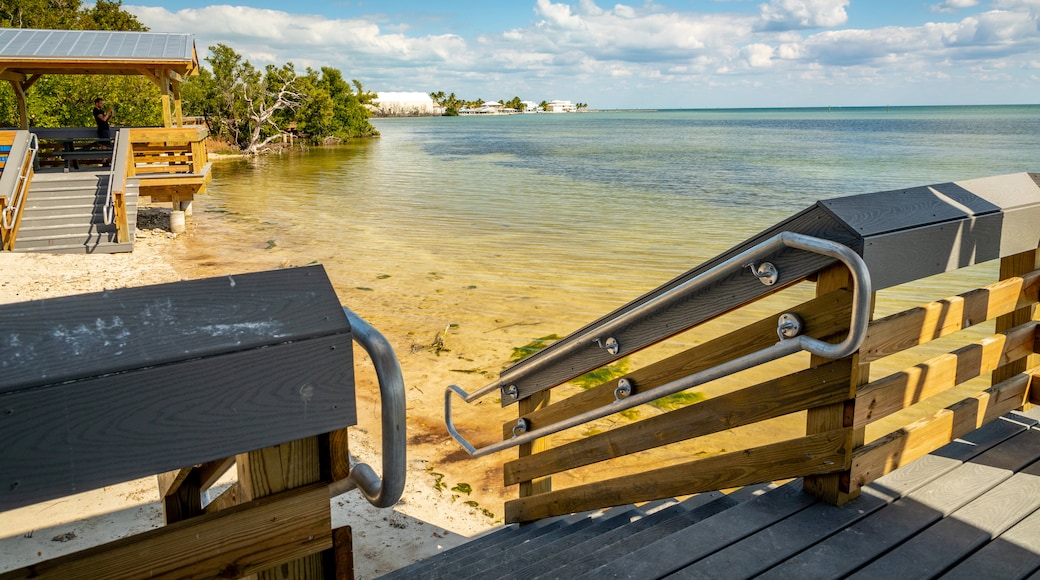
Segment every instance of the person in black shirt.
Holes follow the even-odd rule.
[[[110,106],[107,110],[104,107],[104,100],[98,97],[94,102],[93,115],[97,125],[97,134],[100,139],[110,139],[109,122],[114,116],[113,110]]]

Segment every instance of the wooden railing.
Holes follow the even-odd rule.
[[[205,127],[195,126],[178,128],[131,128],[130,133],[130,162],[128,166],[128,176],[140,179],[142,194],[151,196],[154,201],[169,201],[204,192],[206,183],[210,180],[210,167],[205,142],[208,133]]]
[[[836,361],[802,354],[726,381],[738,386],[690,404],[671,402],[668,412],[645,406],[633,413],[521,445],[518,457],[503,464],[504,485],[519,485],[519,498],[506,503],[506,522],[523,522],[566,513],[801,477],[807,490],[838,505],[858,495],[861,487],[1014,409],[1040,401],[1040,304],[1040,251],[1035,249],[1040,241],[1040,224],[1032,215],[1040,205],[1040,188],[1035,177],[1008,176],[1009,192],[1028,195],[1005,206],[998,218],[990,204],[983,218],[969,213],[962,217],[976,228],[956,237],[957,221],[905,225],[856,242],[883,288],[899,287],[897,304],[924,303],[872,321],[859,351]],[[528,430],[565,420],[614,401],[621,380],[635,395],[776,344],[779,316],[794,313],[802,322],[802,334],[834,342],[847,335],[852,287],[848,268],[838,263],[803,275],[776,296],[807,297],[799,304],[667,356],[639,352],[641,367],[582,391],[564,381],[549,389],[519,397],[519,416]],[[935,262],[948,271],[999,258],[1000,280],[950,297],[923,294],[912,281],[935,274]],[[744,427],[755,431],[742,448],[704,454],[704,438]],[[910,246],[904,236],[935,235],[946,247],[930,257],[928,244]],[[878,259],[879,245],[903,246],[905,258],[886,264]],[[893,311],[888,292],[874,293],[873,310]],[[503,424],[502,440],[515,438],[516,420]],[[570,487],[554,488],[552,475],[565,474]],[[987,196],[1005,181],[991,181],[979,188]],[[995,245],[985,220],[1009,231],[997,230]],[[908,190],[905,204],[932,201],[927,195],[915,200]],[[956,294],[956,273],[942,288]],[[740,316],[758,297],[725,316]],[[803,421],[801,435],[790,432],[792,422]],[[976,244],[970,256],[955,244]],[[876,208],[877,199],[849,202]],[[989,386],[968,382],[989,375]],[[872,378],[871,367],[890,370]],[[996,325],[987,335],[981,330],[987,322]],[[654,348],[667,353],[668,343]]]
[[[27,195],[34,175],[34,162],[38,148],[38,141],[26,131],[0,131],[0,250],[10,251],[14,249]]]

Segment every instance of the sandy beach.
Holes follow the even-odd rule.
[[[483,505],[466,505],[470,498],[437,483],[447,479],[432,465],[433,449],[444,447],[443,437],[416,435],[410,439],[408,483],[402,500],[390,510],[373,509],[355,490],[332,499],[333,526],[352,526],[357,578],[372,578],[451,547],[494,526],[501,519],[501,512],[491,517]],[[169,220],[163,208],[141,208],[134,252],[111,255],[63,255],[0,253],[0,303],[20,302],[125,287],[164,283],[206,276],[209,269],[182,259],[192,252],[193,225],[180,237],[163,230]],[[0,518],[0,572],[13,569],[162,525],[163,519],[153,476],[123,484],[6,512]],[[378,413],[363,412],[359,426],[351,430],[351,453],[379,469]],[[379,408],[371,395],[371,378],[359,377],[358,409]],[[405,337],[387,336],[396,344]],[[223,482],[226,486],[234,479],[231,473]]]

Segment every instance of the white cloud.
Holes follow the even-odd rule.
[[[760,28],[764,30],[782,30],[824,28],[831,28],[845,24],[849,18],[845,10],[851,0],[772,0],[767,4],[761,5],[761,21]]]
[[[900,93],[907,82],[964,85],[996,81],[996,71],[1013,76],[1019,85],[1039,88],[1023,71],[1035,69],[1040,47],[1040,0],[992,0],[988,12],[967,5],[977,0],[946,0],[943,5],[963,5],[967,13],[960,21],[865,29],[847,28],[849,0],[769,0],[750,13],[695,13],[648,1],[600,8],[594,0],[534,0],[532,20],[466,37],[453,34],[423,35],[411,33],[407,22],[394,22],[385,17],[338,19],[237,6],[214,6],[176,11],[124,5],[154,31],[194,31],[201,57],[210,45],[226,43],[258,67],[292,61],[300,71],[305,67],[332,66],[376,91],[453,91],[464,97],[570,98],[597,106],[624,105],[627,95],[700,95],[787,83],[795,94],[811,95],[816,88],[852,87],[866,83]]]
[[[979,0],[944,0],[943,3],[931,5],[930,10],[937,13],[953,13],[963,9],[975,7],[979,4]]]
[[[759,43],[746,46],[741,50],[741,54],[751,68],[760,68],[769,67],[773,65],[772,58],[775,51],[771,46]]]

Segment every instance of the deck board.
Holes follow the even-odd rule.
[[[802,491],[802,481],[798,479],[790,482],[778,489],[748,501],[673,534],[644,548],[633,552],[585,575],[580,578],[656,578],[672,573],[695,561],[713,553],[818,502],[818,500]]]
[[[951,445],[944,456],[929,455],[903,469],[895,471],[866,486],[861,497],[841,507],[837,507],[824,503],[817,503],[676,573],[674,578],[746,578],[759,574],[820,542],[876,512],[894,501],[950,472],[975,455],[1022,432],[1024,426],[1018,422],[1002,420],[994,422]]]
[[[924,460],[934,463],[943,459],[964,462],[888,505],[765,572],[762,578],[835,578],[852,574],[893,550],[919,533],[1012,478],[1015,472],[1033,463],[1040,448],[1040,430],[1029,428],[1030,419],[1025,423],[1002,419],[983,430],[982,437],[970,442],[980,447],[979,439],[995,444],[973,457],[964,458],[956,457],[970,452],[966,443],[956,443],[911,465],[920,472],[930,467]],[[893,480],[883,478],[874,483],[882,489]],[[1006,437],[1009,428],[1018,432],[1013,437]],[[892,474],[908,473],[902,469]]]
[[[941,578],[951,580],[974,580],[985,577],[1006,578],[1019,578],[1036,571],[1040,570],[1040,511],[1035,511],[999,537],[988,543]]]
[[[970,554],[1017,523],[1040,507],[1040,486],[1036,483],[1040,475],[1040,462],[1033,462],[1029,467],[1016,474],[959,510],[926,529],[873,563],[856,573],[852,578],[905,577],[923,577],[937,575],[954,565],[966,554]],[[1009,443],[1032,452],[1035,456],[1040,454],[1040,431],[1032,430],[1018,436]],[[1039,436],[1024,444],[1017,443],[1017,439],[1031,434]]]

